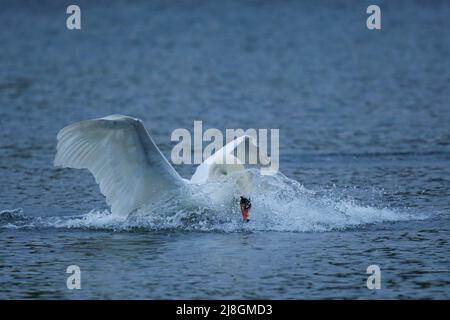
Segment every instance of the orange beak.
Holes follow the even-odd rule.
[[[246,222],[250,221],[249,220],[249,213],[250,209],[246,209],[244,205],[240,205],[241,212],[243,217],[243,221]]]

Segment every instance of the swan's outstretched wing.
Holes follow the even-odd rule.
[[[162,192],[179,187],[184,183],[182,179],[165,158],[151,138],[140,120],[125,116],[117,115],[112,115],[104,118],[79,122],[63,128],[58,134],[57,152],[54,162],[55,166],[75,168],[86,168],[93,174],[113,214],[126,215],[154,198],[159,196]]]
[[[226,171],[236,171],[236,168],[242,168],[254,166],[260,167],[264,167],[269,163],[270,159],[266,154],[261,152],[254,138],[248,135],[243,135],[233,140],[209,157],[201,164],[197,168],[191,179],[191,182],[196,183],[202,183],[206,182],[212,178],[211,175],[217,173],[217,167],[226,174]],[[235,163],[230,163],[229,160],[235,160]]]

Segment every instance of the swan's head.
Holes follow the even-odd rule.
[[[242,196],[240,198],[240,207],[243,218],[243,221],[246,223],[250,221],[249,218],[249,212],[251,207],[251,203],[249,197],[248,199]]]

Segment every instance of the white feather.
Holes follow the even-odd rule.
[[[183,185],[184,181],[164,157],[147,132],[140,120],[125,116],[114,115],[103,118],[84,121],[67,126],[58,133],[57,153],[53,165],[80,169],[85,167],[93,174],[113,214],[125,215],[154,199],[158,198],[160,194]]]
[[[264,163],[268,163],[268,157],[261,152],[253,137],[248,135],[243,135],[233,140],[209,157],[202,163],[197,168],[190,181],[199,184],[207,182],[216,179],[219,174],[226,175],[238,171],[244,171],[246,167],[252,167],[252,161],[254,166],[261,167],[261,159],[264,160]]]

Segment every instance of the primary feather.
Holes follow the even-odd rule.
[[[185,182],[172,167],[155,144],[140,120],[122,115],[114,115],[103,118],[83,121],[64,127],[58,134],[57,152],[54,162],[55,166],[67,167],[80,169],[85,167],[93,174],[113,214],[126,215],[153,199],[158,197],[161,193],[182,186]]]

